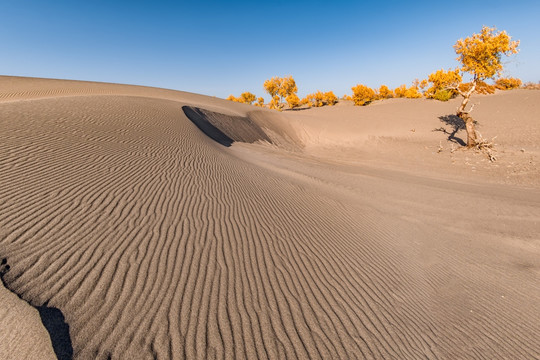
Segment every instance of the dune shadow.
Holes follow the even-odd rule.
[[[229,115],[215,112],[190,106],[183,106],[182,108],[187,118],[193,122],[200,130],[215,141],[227,147],[231,146],[235,141],[249,143],[253,143],[257,141],[266,141],[272,144],[271,140],[262,128],[249,117]]]
[[[182,109],[187,117],[204,133],[215,141],[227,147],[230,147],[234,141],[217,127],[213,124],[212,124],[201,110],[193,107],[187,106],[183,106]]]
[[[434,131],[440,131],[449,136],[448,137],[447,140],[458,144],[463,146],[467,146],[466,145],[465,141],[459,137],[455,136],[458,132],[465,129],[465,122],[461,118],[456,115],[451,114],[449,115],[439,116],[440,121],[445,125],[450,126],[450,130],[447,130],[444,126],[433,130]]]
[[[62,312],[57,308],[48,306],[48,302],[47,302],[41,306],[34,306],[38,312],[42,323],[49,334],[54,352],[59,360],[71,360],[73,357],[73,350],[72,343],[69,331],[69,327]],[[7,262],[7,258],[3,258],[0,262],[0,280],[5,288],[15,294],[21,299],[21,296],[9,288],[4,278],[5,275],[10,271],[10,267]]]
[[[54,352],[59,360],[71,360],[73,357],[73,349],[69,331],[69,327],[62,312],[57,308],[53,307],[49,307],[46,302],[44,305],[36,307],[40,315],[43,324],[50,336]]]

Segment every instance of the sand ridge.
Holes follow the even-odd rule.
[[[479,191],[463,177],[458,181],[419,176],[414,168],[404,171],[379,152],[355,140],[349,148],[316,144],[311,133],[323,138],[328,131],[307,123],[309,116],[320,122],[312,111],[280,114],[193,94],[148,88],[21,78],[0,78],[4,101],[0,105],[0,256],[8,259],[12,269],[4,276],[8,288],[36,307],[46,303],[60,310],[67,321],[75,359],[144,358],[375,359],[536,358],[540,355],[538,302],[540,191],[489,182],[478,176]],[[234,142],[227,148],[209,138],[184,114],[183,105],[231,116],[250,117],[275,143],[265,141],[254,144]],[[384,165],[355,162],[358,154],[370,154]],[[328,155],[341,155],[341,161],[328,161]],[[352,117],[345,114],[342,121],[351,122]],[[296,148],[284,146],[298,141]],[[402,142],[392,140],[399,150]]]

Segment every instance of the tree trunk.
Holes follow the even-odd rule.
[[[473,110],[465,111],[465,109],[469,101],[472,94],[475,90],[476,86],[476,79],[475,79],[470,89],[466,93],[460,92],[463,97],[463,101],[457,111],[456,115],[464,121],[467,134],[467,147],[471,148],[477,145],[477,135],[475,129],[474,121],[469,112]]]
[[[477,137],[474,124],[474,121],[472,117],[469,113],[463,112],[458,112],[457,115],[459,117],[465,122],[465,126],[467,134],[467,147],[471,148],[477,145]]]

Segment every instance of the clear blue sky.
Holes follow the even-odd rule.
[[[459,39],[480,31],[482,25],[495,26],[521,41],[521,52],[507,60],[507,75],[519,77],[526,81],[540,81],[540,1],[391,1],[236,1],[157,1],[0,0],[0,74],[127,83],[169,88],[222,97],[247,91],[263,96],[263,81],[273,76],[293,75],[299,88],[300,97],[317,90],[334,92],[339,96],[351,92],[351,86],[362,83],[375,88],[384,83],[392,87],[426,76],[434,70],[456,66],[453,44]]]

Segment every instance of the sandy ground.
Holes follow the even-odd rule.
[[[59,358],[94,359],[209,358],[232,359],[540,359],[540,166],[540,91],[518,90],[476,97],[474,114],[484,138],[497,137],[497,162],[489,162],[484,155],[459,149],[459,139],[466,140],[462,129],[449,141],[453,126],[447,123],[458,102],[393,99],[358,108],[346,103],[333,107],[279,113],[199,95],[169,90],[120,85],[0,76],[0,258],[7,258],[0,271],[6,288],[0,287],[0,334],[11,341],[0,343],[0,358],[48,358],[52,348]]]

